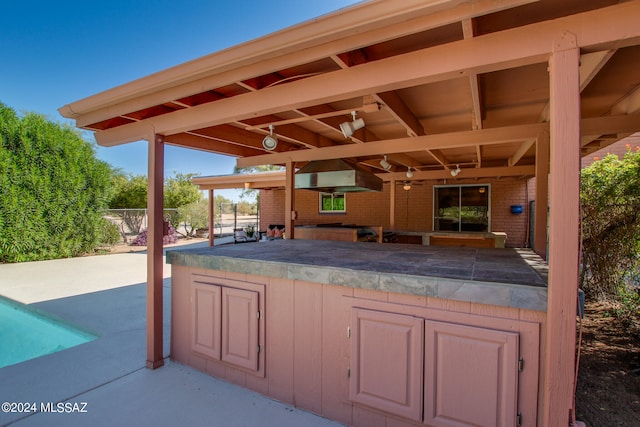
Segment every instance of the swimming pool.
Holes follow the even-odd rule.
[[[53,318],[35,309],[15,301],[0,297],[0,368],[72,347],[95,339],[97,336],[79,329],[62,321]]]

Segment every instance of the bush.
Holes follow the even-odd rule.
[[[92,145],[83,139],[78,131],[68,126],[47,121],[43,116],[31,113],[19,118],[13,110],[0,103],[0,191],[0,262],[17,262],[77,256],[84,253],[93,252],[99,241],[102,216],[109,198],[111,169],[108,164],[97,159]]]
[[[177,243],[178,239],[178,235],[174,227],[169,223],[169,232],[167,236],[163,236],[163,245],[172,244]],[[131,244],[133,246],[147,246],[148,242],[148,231],[145,227]]]
[[[103,217],[100,222],[99,238],[98,242],[100,246],[112,246],[116,244],[120,241],[121,237],[119,229],[117,225]]]
[[[622,160],[611,154],[583,170],[581,188],[583,264],[581,285],[588,295],[620,299],[620,289],[627,286],[625,278],[629,272],[636,272],[640,270],[640,149],[629,148]]]

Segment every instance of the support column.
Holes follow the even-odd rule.
[[[547,246],[548,206],[548,198],[549,150],[549,133],[545,131],[539,134],[536,141],[536,158],[535,169],[536,179],[534,225],[534,251],[540,256],[545,259],[547,258]]]
[[[390,215],[389,226],[391,230],[395,229],[395,212],[396,190],[396,180],[391,178],[390,183],[390,210],[389,208]]]
[[[546,344],[543,398],[544,407],[543,426],[565,426],[569,424],[573,409],[577,293],[579,276],[579,188],[580,166],[580,103],[579,80],[579,50],[574,35],[566,32],[554,44],[550,62],[550,179],[549,183],[550,197],[550,218],[548,298],[546,334]]]
[[[291,159],[286,160],[285,195],[285,233],[287,239],[295,239],[294,230],[295,220],[294,216],[295,204],[295,169]]]
[[[209,213],[208,220],[208,226],[209,232],[208,239],[208,243],[210,247],[214,246],[214,237],[215,217],[214,194],[214,190],[210,188],[209,192],[208,209]]]
[[[146,368],[155,369],[164,365],[163,352],[163,228],[163,195],[164,173],[164,136],[151,134],[148,139],[148,219],[147,268],[147,355]]]

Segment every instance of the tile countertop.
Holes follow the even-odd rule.
[[[252,274],[344,286],[401,293],[535,310],[546,311],[547,299],[547,264],[530,249],[445,247],[384,243],[359,243],[313,240],[275,240],[264,242],[222,245],[214,247],[178,250],[167,250],[167,263],[175,265]]]

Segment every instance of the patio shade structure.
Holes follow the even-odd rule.
[[[640,1],[586,0],[470,0],[396,1],[372,0],[163,71],[66,105],[59,110],[64,117],[75,119],[79,128],[94,131],[98,145],[111,146],[142,140],[149,140],[149,175],[148,366],[162,366],[162,215],[163,145],[168,144],[237,157],[239,166],[274,164],[285,166],[285,224],[293,235],[294,170],[310,161],[339,158],[353,160],[390,182],[405,181],[408,166],[413,172],[412,180],[451,179],[451,170],[460,167],[459,177],[473,178],[509,176],[536,177],[535,251],[545,253],[548,204],[550,208],[548,331],[544,344],[546,364],[540,425],[555,425],[569,419],[574,382],[575,306],[578,278],[579,158],[640,130]],[[351,110],[366,124],[346,139],[339,125],[352,119]],[[272,152],[262,145],[271,125],[279,142]],[[379,164],[384,155],[391,167],[388,171]]]

